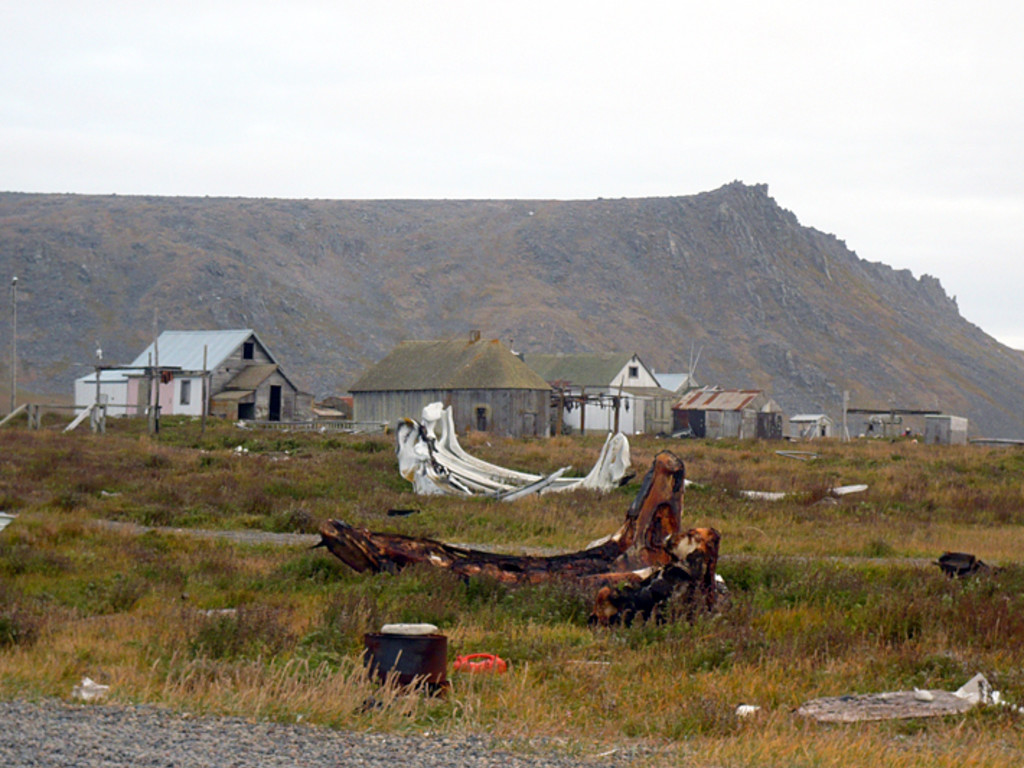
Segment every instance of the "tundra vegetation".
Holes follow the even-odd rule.
[[[1022,716],[1009,707],[981,707],[953,717],[826,726],[800,719],[792,710],[814,697],[918,688],[954,690],[979,671],[1011,702],[1024,703],[1024,457],[1019,448],[926,446],[906,439],[811,443],[819,458],[804,462],[776,454],[785,445],[767,442],[631,440],[634,464],[640,477],[658,451],[668,447],[685,461],[691,486],[684,495],[683,525],[714,526],[723,534],[719,570],[730,590],[718,612],[608,629],[587,626],[591,595],[570,582],[514,587],[419,566],[394,574],[355,574],[309,539],[287,544],[188,534],[187,530],[313,533],[322,519],[507,551],[543,553],[576,549],[617,529],[638,485],[604,495],[582,490],[503,503],[488,500],[415,497],[398,474],[391,438],[248,430],[169,418],[155,440],[137,422],[115,421],[104,436],[6,427],[0,431],[0,509],[20,516],[0,536],[0,697],[66,697],[84,675],[111,686],[110,700],[355,729],[490,733],[511,748],[563,750],[590,757],[610,752],[618,764],[749,766],[902,766],[1019,765],[1024,757]],[[494,652],[511,663],[504,675],[449,674],[451,690],[441,697],[378,688],[362,671],[362,634],[390,622],[434,622],[449,639],[449,655]],[[602,437],[506,440],[470,433],[462,443],[482,459],[535,472],[592,466]],[[999,569],[967,579],[949,580],[931,562],[945,550],[969,551]],[[739,489],[789,491],[783,502],[751,501]],[[829,487],[866,482],[870,490],[833,501]],[[740,703],[762,707],[753,717],[736,717]],[[387,516],[389,509],[417,509],[416,515]]]

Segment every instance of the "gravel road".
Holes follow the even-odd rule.
[[[215,768],[267,768],[309,766],[317,768],[387,766],[422,766],[426,768],[552,768],[621,766],[626,755],[621,752],[587,761],[557,754],[517,755],[497,748],[486,736],[418,737],[388,734],[337,731],[319,727],[248,721],[240,718],[191,717],[150,706],[78,705],[52,700],[40,702],[0,701],[0,765],[10,768]]]

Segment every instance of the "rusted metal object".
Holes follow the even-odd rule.
[[[991,567],[975,556],[968,553],[946,551],[935,563],[948,578],[961,578],[973,575],[977,573],[987,573],[991,571]]]
[[[365,653],[364,662],[378,683],[392,683],[404,686],[422,683],[434,693],[447,688],[447,636],[436,633],[417,635],[396,634],[379,632],[364,634]]]
[[[315,546],[323,546],[357,572],[393,572],[416,562],[450,570],[465,578],[485,576],[507,584],[536,584],[556,578],[574,578],[597,592],[600,600],[595,606],[595,622],[603,624],[614,623],[616,615],[621,620],[627,612],[650,616],[650,610],[626,607],[615,595],[644,591],[646,582],[669,565],[677,568],[658,583],[670,587],[664,597],[654,600],[658,605],[681,588],[689,589],[701,605],[712,608],[716,602],[715,574],[720,536],[712,527],[683,530],[680,522],[685,476],[684,462],[670,452],[662,451],[655,458],[619,530],[606,539],[578,552],[545,557],[506,555],[465,548],[430,539],[375,532],[351,526],[339,520],[327,520],[320,528],[321,542]],[[662,594],[661,586],[643,598],[645,606],[649,597]]]

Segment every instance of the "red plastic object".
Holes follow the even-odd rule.
[[[461,670],[473,673],[490,672],[499,673],[503,673],[507,671],[507,662],[494,654],[486,653],[477,653],[457,657],[454,663],[454,671],[460,671]]]

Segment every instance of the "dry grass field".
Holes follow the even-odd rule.
[[[816,697],[922,688],[954,690],[979,671],[1010,701],[1024,705],[1024,451],[1012,448],[926,446],[909,440],[790,445],[758,442],[631,440],[634,465],[641,476],[658,450],[671,449],[687,463],[684,524],[716,526],[722,533],[721,573],[729,587],[729,598],[716,614],[608,630],[588,628],[589,596],[567,583],[515,589],[418,567],[396,574],[356,575],[320,548],[188,536],[188,528],[310,533],[328,516],[367,527],[515,551],[574,550],[618,527],[638,484],[604,495],[581,491],[510,502],[415,497],[398,475],[390,438],[246,430],[215,423],[201,437],[197,421],[168,419],[155,440],[131,422],[116,422],[104,436],[6,427],[0,431],[0,510],[20,515],[0,536],[0,697],[66,697],[83,675],[110,685],[113,702],[148,702],[178,709],[323,724],[341,728],[491,733],[511,747],[559,749],[590,757],[604,753],[638,766],[1019,766],[1024,760],[1024,717],[1008,707],[984,707],[942,718],[822,726],[793,714],[798,705]],[[444,698],[380,690],[366,678],[360,659],[363,632],[397,621],[433,622],[449,637],[449,655],[493,651],[511,662],[502,676],[448,674],[453,686]],[[570,464],[584,473],[600,451],[601,437],[498,441],[476,433],[462,441],[478,457],[541,473]],[[931,562],[946,549],[972,552],[999,570],[969,579],[949,581]],[[752,502],[739,489],[788,491],[784,501]],[[869,491],[832,500],[829,487],[865,482]],[[816,451],[814,460],[795,460],[775,451],[793,447]],[[755,717],[737,718],[740,703],[761,706]],[[104,526],[106,520],[136,523],[154,530]],[[418,509],[408,517],[387,517],[390,508]]]

